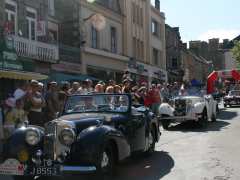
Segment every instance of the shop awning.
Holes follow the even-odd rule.
[[[99,81],[99,79],[86,75],[81,75],[79,74],[73,75],[61,73],[56,73],[52,74],[50,79],[53,80],[58,81],[56,82],[67,81],[83,81],[87,79],[91,79],[93,81]]]
[[[33,80],[31,79],[38,80],[43,80],[49,78],[47,77],[49,76],[45,75],[39,73],[29,72],[13,70],[1,70],[0,68],[0,78],[14,79],[21,80]]]

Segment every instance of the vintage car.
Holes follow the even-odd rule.
[[[224,107],[230,106],[230,107],[234,105],[240,105],[240,90],[231,90],[233,91],[229,91],[228,95],[224,97]]]
[[[161,121],[162,125],[164,129],[168,129],[171,123],[179,123],[184,122],[189,120],[193,120],[197,122],[199,125],[203,127],[207,125],[208,120],[211,119],[212,121],[216,121],[217,112],[216,112],[218,108],[218,104],[211,95],[203,95],[199,93],[187,93],[190,95],[173,97],[169,102],[170,103],[162,103],[159,108],[159,117]]]
[[[88,174],[94,174],[98,176],[103,176],[111,174],[116,164],[124,160],[129,157],[134,153],[138,153],[151,154],[155,148],[155,143],[159,141],[160,136],[159,123],[157,117],[148,109],[144,107],[134,107],[132,104],[131,95],[125,94],[94,94],[90,95],[77,95],[68,97],[64,110],[58,118],[50,122],[46,123],[44,127],[30,126],[24,126],[14,131],[10,138],[5,141],[3,151],[1,154],[2,163],[0,166],[0,174],[11,175],[16,179],[31,179],[37,176],[58,176]]]

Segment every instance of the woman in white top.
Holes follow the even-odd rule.
[[[38,91],[39,88],[38,83],[37,81],[32,81],[31,84],[31,91],[28,97],[28,98],[30,105],[29,111],[28,118],[30,124],[33,125],[43,126],[45,121],[44,118],[42,108],[45,107],[45,101],[41,93],[39,92]]]

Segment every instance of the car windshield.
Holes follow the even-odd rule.
[[[93,112],[113,112],[111,113],[118,112],[123,113],[128,111],[130,106],[129,99],[130,98],[126,95],[122,95],[104,94],[96,94],[92,95],[82,95],[70,96],[67,101],[66,104],[64,111],[65,114],[74,113]]]
[[[232,96],[240,96],[240,91],[230,91],[229,95]]]
[[[173,94],[173,98],[175,98],[181,96],[194,96],[203,97],[206,93],[206,91],[204,89],[196,87],[192,87],[184,90],[179,90],[179,91],[176,95],[176,92],[174,96]]]

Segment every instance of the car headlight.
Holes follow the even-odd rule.
[[[62,144],[68,146],[72,145],[74,143],[76,136],[75,132],[71,129],[67,128],[66,128],[62,130],[59,136],[59,139]]]
[[[40,136],[40,132],[38,130],[34,129],[30,129],[28,130],[27,130],[26,134],[25,139],[28,144],[33,146],[38,144],[39,143],[41,138]]]

